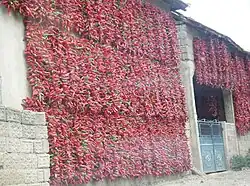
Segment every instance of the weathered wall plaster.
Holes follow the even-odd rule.
[[[30,92],[27,80],[27,69],[25,60],[24,55],[25,44],[24,39],[24,27],[23,20],[19,17],[15,16],[14,14],[8,15],[6,8],[1,6],[0,9],[0,54],[1,58],[0,60],[1,92],[1,99],[0,103],[6,106],[18,109],[22,108],[21,104],[23,99],[30,95]]]

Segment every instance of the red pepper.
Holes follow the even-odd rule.
[[[134,0],[120,0],[84,1],[80,0],[38,1],[34,0],[12,1],[4,0],[0,3],[12,10],[18,11],[24,16],[26,45],[25,54],[28,67],[28,79],[33,91],[31,98],[24,99],[24,108],[29,110],[46,112],[47,119],[49,123],[49,137],[51,160],[51,185],[79,184],[87,183],[93,180],[140,177],[148,175],[159,175],[180,173],[190,169],[190,160],[185,129],[185,124],[187,120],[184,91],[178,71],[180,61],[176,27],[173,18],[168,14],[149,4]],[[201,83],[205,76],[200,78]]]
[[[239,134],[243,135],[247,134],[250,130],[250,88],[249,81],[250,83],[249,61],[247,57],[240,54],[235,53],[231,53],[227,47],[226,43],[222,40],[217,39],[213,38],[206,39],[196,38],[194,41],[194,52],[195,56],[196,70],[197,82],[202,85],[206,85],[216,87],[232,90],[233,94],[235,111],[236,126]],[[205,47],[209,44],[209,48]]]

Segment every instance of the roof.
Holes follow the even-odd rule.
[[[189,5],[180,0],[163,0],[166,2],[171,5],[171,11],[181,10],[186,11],[186,9],[188,6]]]
[[[200,31],[206,34],[214,35],[214,36],[222,39],[227,43],[233,47],[233,48],[246,55],[250,57],[250,52],[246,51],[235,42],[229,37],[218,32],[198,22],[191,18],[189,18],[177,12],[173,12],[174,18],[178,21],[180,21],[180,24],[184,23],[192,27],[193,27],[199,31]]]

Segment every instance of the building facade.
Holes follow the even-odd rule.
[[[186,104],[188,116],[188,120],[186,124],[186,134],[188,138],[188,143],[190,150],[190,155],[193,168],[206,173],[224,171],[230,169],[230,160],[235,155],[246,155],[250,147],[250,133],[243,136],[238,135],[236,128],[233,93],[229,90],[225,89],[215,89],[198,85],[195,79],[196,73],[196,68],[194,44],[195,38],[201,35],[211,35],[215,38],[223,38],[230,48],[241,53],[245,53],[241,48],[236,45],[233,41],[219,33],[203,25],[183,16],[175,11],[180,9],[185,10],[188,6],[180,1],[173,1],[164,0],[151,2],[155,6],[167,12],[172,12],[172,16],[175,18],[181,53],[180,60],[182,61],[179,69],[183,85],[185,89]],[[1,101],[2,105],[18,109],[22,108],[22,100],[31,96],[31,92],[27,78],[27,67],[24,55],[25,46],[24,35],[24,29],[23,20],[13,15],[9,16],[6,9],[2,7],[0,9],[0,27],[4,29],[0,29],[0,53],[3,57],[0,62],[1,86]],[[220,103],[223,108],[223,116],[220,118],[207,117],[199,111],[199,105],[202,101],[202,97],[206,96],[210,96],[209,91],[211,95],[218,94],[220,99]],[[158,181],[153,177],[147,177],[144,181],[137,181],[119,180],[116,182],[106,182],[98,183],[101,185],[121,184],[128,185],[144,185]]]

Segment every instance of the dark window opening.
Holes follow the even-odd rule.
[[[223,94],[222,89],[218,88],[215,88],[203,85],[199,85],[194,78],[194,87],[195,95],[196,107],[198,118],[198,120],[209,120],[226,121],[224,106]]]

